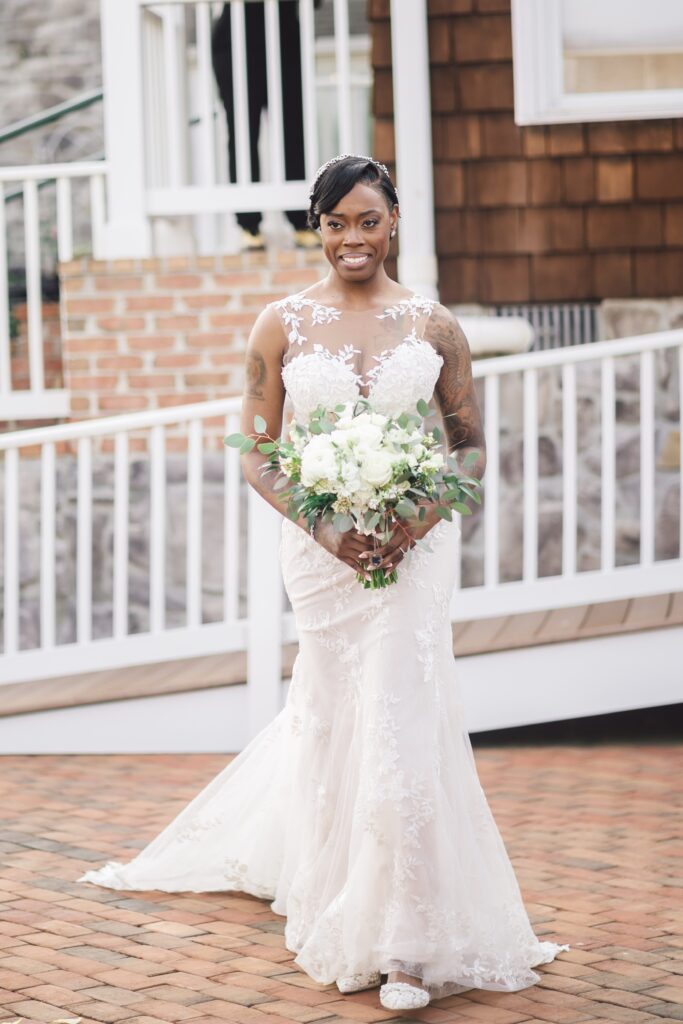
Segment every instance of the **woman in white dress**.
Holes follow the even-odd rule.
[[[390,1009],[416,1008],[435,998],[475,987],[512,992],[540,981],[532,968],[570,947],[538,939],[533,932],[509,858],[479,782],[459,695],[448,606],[454,580],[459,526],[430,512],[375,553],[381,569],[398,569],[398,582],[383,589],[364,589],[355,578],[373,557],[371,538],[352,532],[340,535],[324,522],[310,532],[306,522],[283,518],[280,553],[284,580],[296,620],[299,648],[284,708],[191,802],[155,839],[127,864],[112,862],[79,878],[110,888],[193,892],[239,890],[270,900],[273,911],[286,916],[285,944],[311,978],[349,992],[380,985],[381,1004]],[[242,431],[252,433],[255,413],[264,417],[271,437],[281,433],[285,398],[291,401],[294,418],[306,422],[312,410],[365,396],[379,412],[413,411],[418,400],[434,401],[443,420],[448,448],[460,459],[474,449],[480,455],[470,474],[483,476],[485,446],[466,338],[445,306],[400,286],[387,276],[383,265],[398,224],[398,198],[385,166],[369,158],[343,154],[319,168],[312,188],[308,223],[319,231],[330,269],[323,281],[265,307],[254,324],[247,347]],[[284,514],[272,476],[259,472],[263,457],[256,449],[241,458],[247,481]],[[428,535],[429,551],[415,546],[415,539]]]

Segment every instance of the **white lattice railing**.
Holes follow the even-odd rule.
[[[229,651],[247,651],[250,684],[249,709],[254,728],[269,719],[279,707],[281,642],[296,639],[292,616],[285,608],[278,561],[280,518],[241,478],[238,453],[222,447],[221,436],[237,428],[238,398],[0,435],[3,457],[3,652],[0,658],[0,680],[7,683],[117,666]],[[679,393],[683,379],[683,330],[644,337],[480,361],[473,370],[483,386],[488,454],[483,513],[483,578],[479,584],[455,588],[452,605],[454,621],[678,590],[683,580],[682,547],[675,558],[657,559],[655,539],[657,492],[655,485],[655,360],[675,352]],[[553,370],[561,375],[562,462],[562,566],[554,576],[538,576],[540,375]],[[639,360],[640,486],[626,514],[640,525],[639,557],[635,564],[615,564],[616,441],[615,373],[623,360]],[[512,374],[522,374],[519,414],[523,444],[522,567],[519,580],[502,581],[499,526],[507,514],[500,474],[502,383]],[[577,561],[577,529],[581,516],[577,438],[582,427],[578,414],[589,391],[599,395],[601,473],[600,566],[583,572]],[[132,617],[131,592],[134,583],[144,612]],[[96,538],[108,564],[93,564]]]
[[[68,394],[63,388],[50,386],[46,379],[44,363],[42,276],[45,253],[40,244],[48,222],[47,234],[56,235],[56,258],[61,261],[71,260],[74,253],[74,220],[72,206],[72,191],[75,183],[88,187],[90,203],[88,251],[97,256],[100,251],[102,231],[105,219],[105,180],[108,168],[104,162],[77,163],[0,168],[0,420],[57,418],[67,414],[69,407]],[[8,199],[21,203],[22,229],[18,248],[9,247],[12,258],[20,260],[25,272],[28,387],[17,388],[13,381],[12,360],[14,339],[10,328],[9,278],[7,222]],[[41,206],[49,206],[47,214],[41,217]]]

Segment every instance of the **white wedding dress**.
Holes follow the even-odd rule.
[[[537,940],[528,918],[513,869],[479,781],[459,695],[449,616],[459,526],[442,520],[426,537],[432,552],[413,547],[398,566],[399,582],[382,590],[363,589],[352,569],[331,555],[297,525],[283,518],[280,550],[284,581],[295,615],[300,644],[284,709],[191,802],[146,848],[127,864],[111,862],[79,879],[114,889],[204,892],[238,890],[269,900],[276,914],[286,915],[285,943],[300,967],[321,984],[364,971],[402,970],[421,979],[434,998],[471,988],[514,991],[535,984],[541,977],[531,969],[569,946]],[[339,311],[297,293],[273,304],[289,340],[282,375],[295,417],[303,421],[319,403],[329,407],[367,392],[378,412],[412,411],[420,397],[430,401],[443,359],[423,334],[434,303],[416,294],[386,309],[359,312]]]

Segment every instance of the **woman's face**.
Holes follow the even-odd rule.
[[[372,278],[382,266],[387,256],[390,242],[390,232],[395,228],[398,217],[398,206],[390,212],[383,196],[378,190],[366,184],[358,183],[336,204],[334,210],[320,215],[321,239],[324,253],[331,265],[343,279],[351,282],[362,281]]]

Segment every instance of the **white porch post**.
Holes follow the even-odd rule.
[[[248,496],[247,580],[247,614],[248,618],[247,657],[248,737],[250,739],[271,721],[281,709],[281,699],[283,590],[279,554],[280,535],[282,516],[250,486]]]
[[[396,175],[400,204],[398,276],[401,283],[431,298],[438,298],[437,282],[438,278],[434,227],[433,170],[431,135],[431,111],[426,0],[391,0],[391,18],[392,66],[396,155]]]
[[[101,0],[101,24],[104,104],[105,151],[109,165],[107,215],[102,234],[101,251],[94,255],[104,258],[149,257],[151,249],[151,233],[145,213],[145,172],[140,15],[140,0]]]

